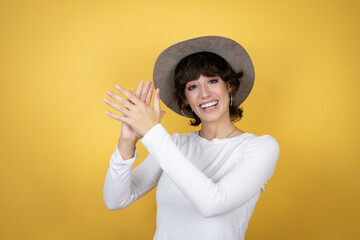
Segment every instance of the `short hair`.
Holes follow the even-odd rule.
[[[235,96],[240,86],[240,79],[243,75],[242,71],[238,73],[234,71],[226,60],[217,54],[210,52],[197,52],[183,58],[177,65],[175,69],[174,79],[176,92],[174,94],[177,100],[177,104],[181,110],[186,110],[192,113],[192,119],[189,124],[193,126],[198,126],[201,122],[200,118],[194,113],[189,105],[185,105],[185,89],[187,82],[198,79],[202,75],[208,77],[218,76],[232,88],[231,95]],[[237,105],[232,104],[229,109],[231,121],[237,121],[241,119],[243,115],[243,109],[239,108],[239,104]]]

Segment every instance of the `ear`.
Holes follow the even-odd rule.
[[[227,82],[226,87],[227,89],[229,94],[232,94],[233,90],[233,86],[232,86],[228,83]]]
[[[189,106],[189,104],[186,98],[185,97],[184,102],[187,106],[188,104]]]

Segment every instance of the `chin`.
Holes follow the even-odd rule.
[[[215,113],[211,114],[203,114],[200,118],[200,119],[202,123],[209,122],[215,122],[221,119],[222,119],[222,115],[216,114],[218,113]]]

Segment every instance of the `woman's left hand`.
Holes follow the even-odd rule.
[[[118,109],[124,116],[117,115],[116,118],[121,121],[129,125],[137,132],[142,136],[143,136],[154,126],[159,123],[161,119],[165,112],[162,112],[160,108],[160,101],[159,88],[155,90],[153,104],[153,108],[151,108],[138,98],[131,93],[120,86],[116,86],[116,89],[128,99],[125,99],[113,93],[112,97],[123,106],[118,106]]]

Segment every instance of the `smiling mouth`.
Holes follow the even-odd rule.
[[[210,109],[214,107],[218,104],[218,101],[213,101],[203,104],[202,104],[199,106],[203,109]]]

